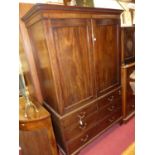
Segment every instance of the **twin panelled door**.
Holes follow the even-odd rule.
[[[56,55],[57,66],[62,96],[62,102],[64,112],[74,108],[78,107],[95,98],[120,85],[120,71],[119,43],[119,19],[113,18],[94,18],[90,19],[84,18],[59,18],[57,19],[51,19],[51,31],[53,39],[54,51]]]

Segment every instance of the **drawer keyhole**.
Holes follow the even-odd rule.
[[[114,98],[114,96],[110,96],[108,99],[108,101],[112,102]]]
[[[108,111],[112,112],[114,110],[115,106],[113,104],[112,106],[108,108],[107,107]]]

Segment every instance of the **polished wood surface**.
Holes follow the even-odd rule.
[[[131,73],[135,70],[135,26],[131,26],[133,27],[125,27],[121,28],[121,64],[122,62],[121,71],[122,95],[122,104],[123,118],[124,116],[123,121],[125,122],[133,116],[135,112],[135,93],[134,95],[129,82],[133,80],[129,77]]]
[[[67,13],[71,12],[71,16],[73,15],[77,16],[77,13],[82,13],[87,14],[87,16],[92,17],[90,16],[94,14],[107,15],[113,17],[113,15],[118,17],[116,18],[120,18],[119,16],[122,11],[123,10],[114,9],[98,8],[84,7],[70,6],[56,5],[42,4],[38,4],[34,6],[33,6],[23,18],[24,21],[27,22],[28,22],[33,15],[36,15],[37,18],[34,19],[40,19],[46,17],[52,17],[52,15],[51,13],[57,14],[57,15],[59,14],[59,18],[64,17],[62,13],[61,15],[58,13],[66,12]],[[37,14],[39,11],[42,15],[43,16],[38,16]],[[85,16],[81,16],[81,18],[84,18]],[[67,18],[69,17],[65,15]],[[66,14],[68,15],[70,14]],[[44,12],[41,12],[42,11]],[[51,14],[48,14],[49,13]]]
[[[78,104],[82,105],[85,102],[87,102],[94,97],[94,77],[92,71],[93,66],[92,61],[92,56],[90,47],[91,37],[91,25],[90,20],[84,19],[52,19],[51,21],[51,25],[53,36],[53,40],[55,44],[55,50],[58,62],[58,68],[57,68],[60,79],[60,83],[61,87],[63,102],[63,109],[66,110],[73,107]]]
[[[40,4],[35,6],[22,18],[24,21],[28,30],[33,51],[33,55],[35,60],[38,77],[44,100],[44,106],[51,112],[55,134],[59,147],[64,154],[75,154],[87,144],[89,143],[97,136],[119,121],[122,117],[121,107],[120,74],[120,23],[119,18],[121,11],[119,10],[76,7],[59,6],[53,5]]]
[[[99,108],[101,109],[107,105],[111,104],[109,103],[114,103],[118,100],[120,100],[120,104],[121,102],[121,91],[122,90],[118,89],[117,90],[107,94],[107,95],[101,98],[100,99],[98,103]]]
[[[41,104],[43,100],[39,82],[37,75],[36,67],[35,65],[34,58],[32,52],[32,48],[30,42],[28,33],[24,23],[21,19],[32,7],[35,4],[25,3],[19,3],[19,26],[20,30],[19,31],[20,37],[19,41],[20,39],[19,45],[21,62],[23,69],[23,73],[25,76],[25,77],[27,84],[30,96],[32,100],[39,101],[39,104]]]
[[[135,107],[135,94],[133,92],[133,90],[132,90],[129,82],[134,81],[130,78],[130,74],[135,70],[135,63],[130,63],[132,64],[124,65],[123,64],[121,71],[122,69],[122,104],[123,108],[122,106],[124,121],[126,121],[127,120],[134,115]]]
[[[57,85],[53,76],[53,73],[54,69],[51,70],[51,67],[50,56],[48,52],[48,47],[44,33],[43,25],[42,22],[37,22],[36,24],[31,26],[28,30],[30,38],[30,40],[33,46],[33,55],[35,59],[36,66],[41,90],[42,90],[42,94],[43,96],[45,101],[49,103],[56,111],[59,111],[60,107],[59,108],[58,103],[57,96],[55,90],[59,85]],[[52,61],[55,61],[53,58]],[[56,70],[57,72],[57,69]]]
[[[110,19],[95,19],[93,20],[94,28],[93,27],[94,31],[93,37],[94,41],[94,49],[95,65],[97,89],[97,93],[98,95],[102,95],[106,92],[120,85],[120,57],[119,36],[120,32],[119,31],[119,24],[120,20],[116,18],[117,19],[111,18],[113,19],[108,18]]]
[[[121,28],[121,34],[122,48],[121,46],[122,50],[122,63],[124,64],[133,63],[135,60],[135,28],[134,26],[132,27],[125,27]]]
[[[25,99],[22,97],[21,96],[19,103],[20,101],[19,108],[19,130],[20,128],[19,137],[19,144],[21,148],[22,155],[56,155],[58,154],[57,149],[55,137],[52,126],[50,115],[42,106],[37,107],[39,112],[35,113],[31,109],[28,116],[30,117],[26,118],[24,117],[25,107]]]
[[[104,132],[110,128],[108,127],[110,127],[115,124],[120,120],[121,120],[121,115],[120,111],[118,111],[114,113],[113,114],[106,117],[106,119],[103,119],[95,123],[94,126],[88,129],[83,132],[79,132],[83,134],[81,134],[77,137],[71,140],[68,144],[69,151],[70,153],[68,154],[76,154],[79,150],[80,149],[81,149],[90,142],[96,137],[100,135]]]

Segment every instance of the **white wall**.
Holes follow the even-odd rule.
[[[94,7],[105,8],[109,8],[118,9],[122,9],[123,10],[121,6],[120,6],[116,0],[94,0]]]

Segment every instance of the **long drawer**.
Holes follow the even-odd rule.
[[[70,154],[71,153],[72,153],[80,147],[82,146],[95,136],[97,134],[96,131],[96,127],[95,126],[86,131],[81,135],[77,138],[74,139],[67,144],[67,146]]]
[[[81,121],[82,120],[83,120],[92,115],[92,113],[97,112],[98,107],[97,106],[96,102],[95,102],[91,104],[90,105],[85,107],[73,112],[69,115],[62,119],[62,126],[63,124],[64,128],[67,128],[74,124],[81,123],[79,124],[83,125]]]
[[[84,132],[93,126],[96,125],[99,120],[102,120],[106,118],[107,116],[112,114],[119,110],[121,110],[121,107],[120,100],[116,101],[118,102],[112,103],[108,105],[102,109],[98,109],[98,111],[96,111],[88,115],[88,116],[81,119],[79,118],[80,119],[76,122],[72,124],[67,128],[66,127],[64,131],[65,135],[64,133],[65,140],[69,141],[70,140],[73,138],[80,136]]]
[[[98,121],[96,125],[89,129],[84,131],[79,137],[75,138],[67,143],[67,148],[68,146],[69,153],[74,153],[72,152],[85,144],[95,136],[108,127],[112,124],[112,123],[117,122],[118,118],[119,120],[121,116],[121,110],[117,110],[116,112],[108,116],[107,117],[107,118],[100,121]]]
[[[68,128],[65,128],[64,133],[65,140],[69,141],[76,137],[78,137],[93,126],[95,125],[98,120],[98,113],[97,111],[88,116],[82,119],[79,119],[78,122],[75,123],[70,125]]]

